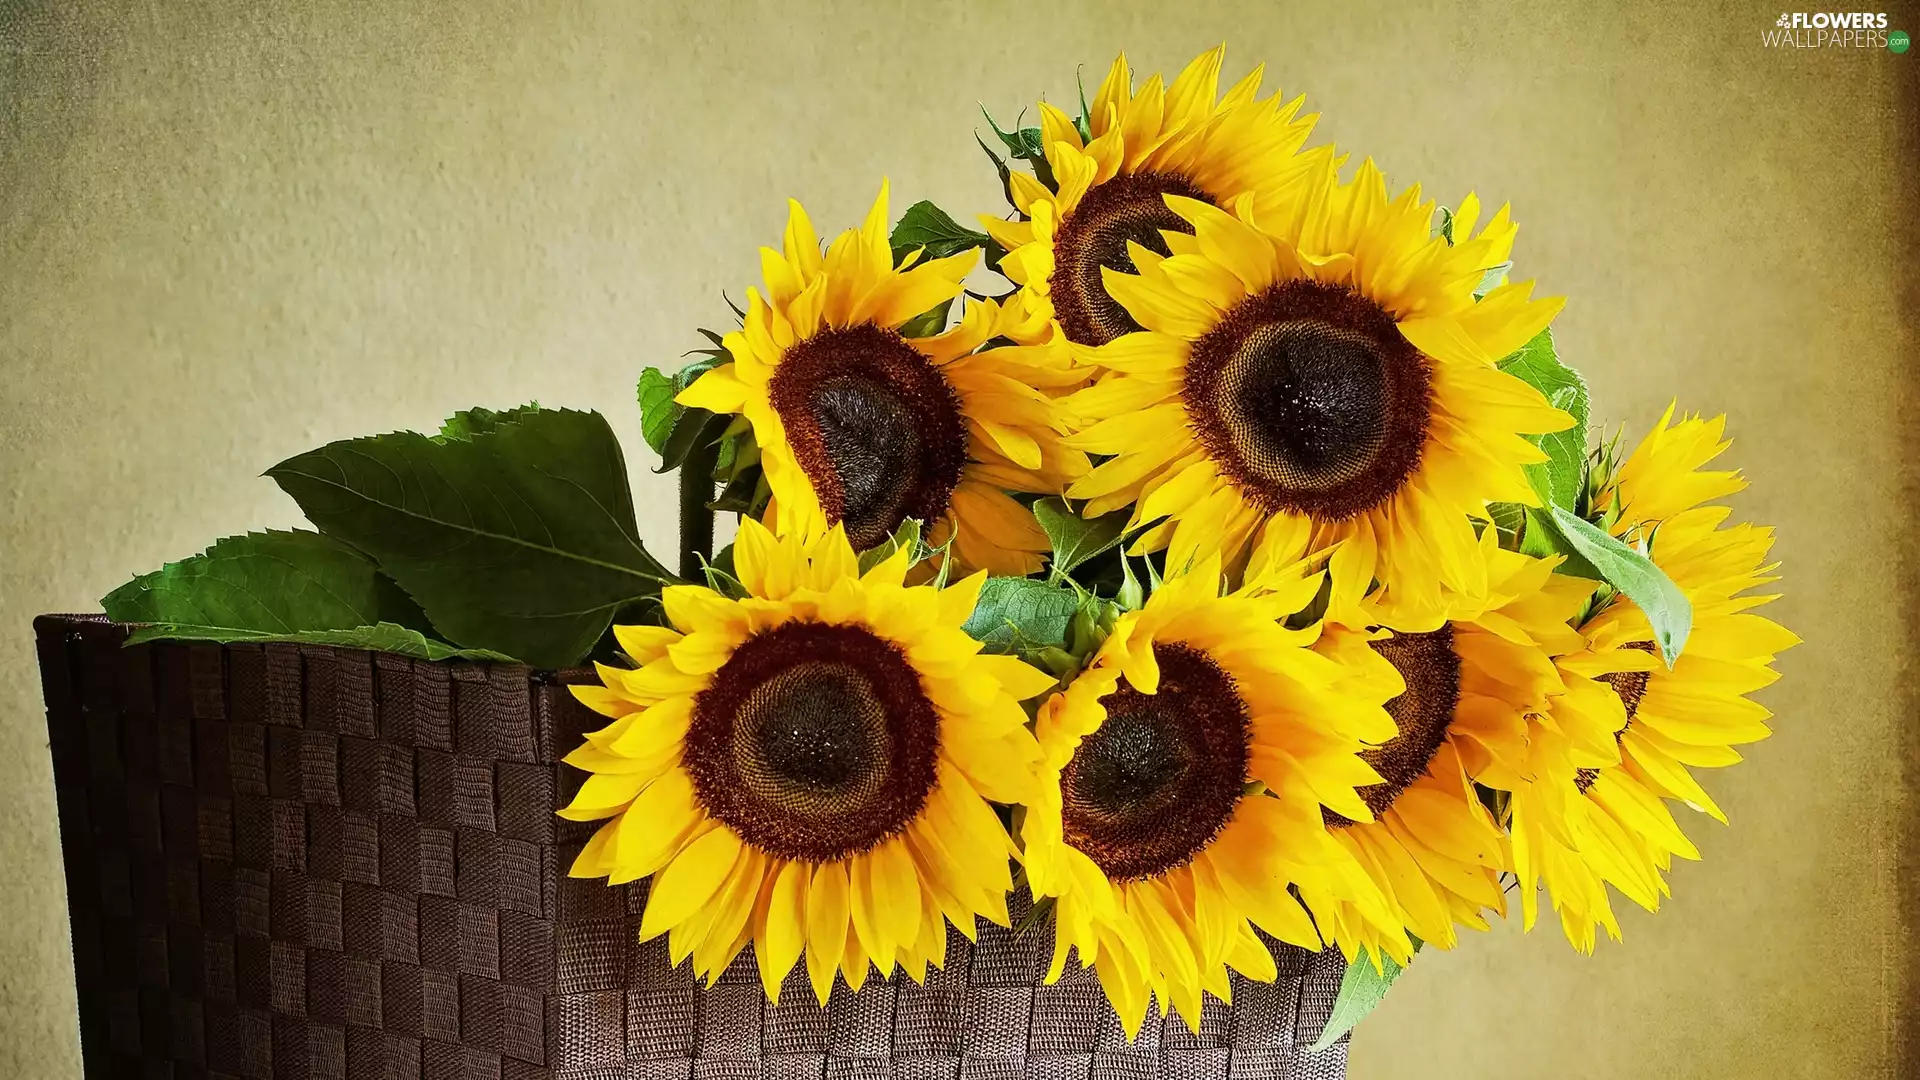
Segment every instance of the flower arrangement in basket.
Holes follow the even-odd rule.
[[[103,605],[141,640],[294,641],[598,671],[575,695],[606,720],[566,761],[588,775],[563,816],[600,823],[571,874],[652,884],[640,929],[709,980],[750,949],[771,998],[797,967],[824,1004],[837,979],[857,990],[872,971],[918,980],[944,962],[948,928],[1010,923],[1009,894],[1024,885],[1055,934],[1050,979],[1072,959],[1091,967],[1129,1034],[1157,1007],[1198,1025],[1204,998],[1276,973],[1264,938],[1343,953],[1349,968],[1326,1040],[1350,1028],[1422,946],[1447,949],[1516,903],[1530,928],[1545,898],[1576,949],[1620,934],[1608,889],[1653,910],[1672,858],[1696,858],[1673,806],[1722,818],[1694,771],[1733,764],[1769,714],[1750,699],[1795,636],[1752,610],[1768,601],[1770,529],[1730,520],[1723,420],[1667,413],[1634,445],[1594,435],[1586,384],[1560,360],[1548,325],[1563,305],[1508,277],[1516,226],[1469,195],[1448,210],[1311,140],[1301,101],[1261,95],[1258,69],[1220,94],[1221,50],[1136,86],[1123,58],[1073,114],[1049,104],[989,152],[1013,210],[970,228],[925,201],[892,220],[885,184],[864,223],[823,243],[798,203],[731,327],[680,371],[640,376],[641,434],[681,479],[682,551],[671,569],[641,547],[615,433],[600,414],[539,407],[461,412],[432,435],[402,432],[330,444],[268,470],[318,530],[236,536],[113,591]],[[713,512],[738,517],[733,542],[713,550]]]

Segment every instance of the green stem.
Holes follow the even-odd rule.
[[[692,448],[679,469],[680,554],[679,570],[681,578],[698,583],[705,582],[703,563],[713,557],[714,515],[708,504],[714,499],[715,487],[712,477],[718,461],[719,440]]]

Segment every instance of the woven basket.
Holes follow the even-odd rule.
[[[65,859],[87,1077],[399,1080],[632,1080],[636,1078],[1228,1077],[1335,1080],[1345,1075],[1346,1045],[1308,1054],[1328,1015],[1341,975],[1339,957],[1272,944],[1281,975],[1273,985],[1235,979],[1232,1008],[1210,1001],[1197,1036],[1177,1018],[1155,1019],[1129,1044],[1090,973],[1077,968],[1051,986],[1040,983],[1052,935],[984,927],[976,945],[953,933],[948,965],[924,984],[876,978],[856,994],[840,984],[823,1010],[796,971],[777,1006],[765,1002],[749,951],[708,989],[668,961],[663,940],[636,942],[645,889],[568,878],[564,871],[591,829],[556,818],[581,776],[558,762],[598,720],[574,702],[563,684],[590,676],[306,646],[164,644],[124,647],[127,629],[96,617],[49,616],[36,620]]]

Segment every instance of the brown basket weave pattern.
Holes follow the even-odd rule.
[[[1089,971],[1040,985],[1051,934],[984,928],[976,945],[952,933],[948,965],[924,984],[876,978],[856,994],[839,985],[823,1010],[796,971],[776,1006],[765,1002],[750,955],[705,989],[669,962],[664,941],[636,942],[644,885],[616,889],[564,875],[590,828],[556,819],[579,777],[557,762],[598,719],[575,704],[559,676],[516,666],[419,662],[395,655],[287,645],[123,645],[127,629],[93,618],[47,616],[37,622],[71,913],[87,1076],[303,1080],[634,1080],[648,1078],[1195,1077],[1337,1080],[1345,1074],[1345,1043],[1315,1055],[1304,1050],[1325,1023],[1341,975],[1338,957],[1274,945],[1282,977],[1271,986],[1235,979],[1233,1008],[1211,1002],[1198,1036],[1177,1019],[1155,1020],[1129,1045]]]

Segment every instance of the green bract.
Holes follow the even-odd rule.
[[[1389,956],[1380,955],[1376,969],[1375,959],[1363,952],[1348,964],[1329,1019],[1321,1035],[1310,1049],[1316,1052],[1330,1047],[1368,1015],[1380,1002],[1404,969]],[[1417,938],[1413,938],[1414,949],[1417,954],[1423,943]]]

